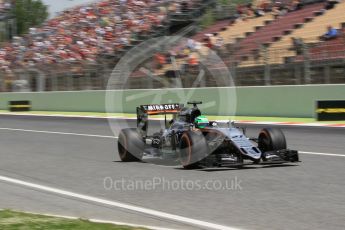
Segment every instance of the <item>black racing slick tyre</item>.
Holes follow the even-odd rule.
[[[273,151],[286,149],[287,147],[286,140],[285,136],[281,130],[276,128],[264,128],[259,134],[258,141],[258,145],[259,149],[263,152]]]
[[[144,143],[141,137],[137,131],[136,129],[122,129],[119,135],[118,142],[118,151],[121,161],[126,162],[134,162],[141,161],[143,153],[144,147]]]
[[[181,136],[179,150],[179,159],[181,163],[182,166],[186,169],[195,169],[200,167],[200,161],[202,161],[206,156],[207,158],[208,147],[205,138],[201,132],[191,131],[187,131]]]

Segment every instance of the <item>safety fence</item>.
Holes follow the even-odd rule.
[[[164,59],[164,63],[158,63],[155,54],[148,54],[125,81],[119,80],[112,89],[128,88],[133,89],[168,88],[209,87],[240,86],[287,85],[320,84],[334,84],[345,83],[345,29],[341,30],[338,38],[327,41],[321,41],[316,36],[299,40],[287,40],[283,46],[272,45],[279,43],[279,37],[275,42],[267,43],[257,43],[252,41],[254,49],[249,52],[242,45],[240,36],[235,34],[227,41],[234,41],[224,44],[226,41],[220,41],[220,45],[213,45],[212,49],[225,65],[227,69],[221,72],[231,81],[220,81],[220,77],[214,75],[212,70],[225,68],[218,63],[205,65],[209,60],[210,52],[206,49],[191,49],[183,37],[198,32],[194,23],[177,34],[183,42],[175,47],[156,46],[154,51]],[[95,61],[65,61],[60,63],[46,64],[22,63],[8,71],[0,70],[0,92],[57,91],[103,90],[107,88],[108,81],[115,66],[124,55],[143,41],[156,37],[164,35],[167,27],[162,27],[155,35],[140,38],[137,43],[133,43],[120,49],[113,55],[102,55]],[[218,6],[214,10],[221,19],[234,14],[235,9],[231,6]],[[196,53],[199,59],[197,65],[193,64],[188,60],[191,53]],[[205,0],[205,7],[213,1]],[[144,67],[147,71],[140,71]],[[215,39],[219,39],[216,34]]]
[[[319,46],[305,46],[301,54],[289,57],[282,63],[277,63],[277,59],[281,60],[281,56],[285,54],[287,49],[278,49],[268,52],[261,52],[257,59],[242,60],[235,54],[222,49],[215,51],[227,67],[228,77],[232,85],[243,86],[282,85],[325,84],[334,84],[345,83],[345,50],[335,49],[333,45],[328,46],[324,44]],[[107,88],[107,83],[118,60],[113,57],[104,57],[98,59],[97,63],[83,62],[62,63],[47,65],[19,67],[11,72],[0,71],[0,88],[1,92],[57,91],[102,90]],[[215,87],[230,86],[229,82],[219,81],[211,69],[224,68],[218,65],[210,66],[200,62],[198,66],[190,66],[187,59],[166,55],[166,63],[163,67],[156,63],[155,57],[149,58],[138,64],[137,68],[130,75],[126,82],[118,82],[114,89],[130,88],[134,89],[188,87],[200,86],[205,87]],[[140,71],[143,66],[153,75],[149,75],[144,71]],[[203,72],[201,78],[199,72]]]

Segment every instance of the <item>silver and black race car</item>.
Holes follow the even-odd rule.
[[[286,140],[284,135],[281,130],[274,128],[268,128],[262,129],[257,138],[248,138],[245,134],[245,129],[236,127],[235,122],[223,122],[209,121],[205,115],[204,117],[198,107],[203,102],[188,102],[192,107],[190,108],[180,104],[144,105],[137,108],[137,128],[122,129],[119,135],[118,144],[118,150],[121,160],[125,162],[138,161],[148,161],[157,160],[161,162],[176,163],[180,163],[185,169],[220,167],[242,167],[249,164],[279,164],[293,162],[299,162],[298,151],[287,149]],[[149,127],[149,116],[158,115],[164,117],[164,128],[155,133]],[[168,114],[172,119],[167,119]]]

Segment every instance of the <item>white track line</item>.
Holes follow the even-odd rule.
[[[267,125],[278,126],[299,127],[318,127],[335,128],[339,129],[340,128],[345,128],[345,124],[338,124],[313,123],[283,122],[258,121],[249,121],[235,120],[236,123],[246,125],[244,124],[253,125]],[[53,114],[38,114],[32,113],[28,114],[18,113],[6,113],[0,112],[0,115],[22,116],[26,116],[47,117],[51,117],[72,118],[82,118],[93,119],[97,119],[124,120],[136,120],[136,117],[113,116],[104,116],[80,115],[75,115]],[[165,120],[162,118],[150,118],[153,120]],[[216,120],[219,122],[227,122],[230,120]]]
[[[186,217],[176,215],[150,209],[119,202],[113,201],[108,200],[87,195],[85,195],[51,187],[46,186],[28,182],[16,179],[3,176],[0,176],[0,181],[2,181],[27,187],[34,189],[52,193],[65,196],[93,202],[106,205],[129,210],[136,212],[145,214],[165,219],[173,220],[174,221],[191,225],[199,226],[207,229],[228,230],[238,230],[238,229],[208,222],[194,219]]]
[[[326,153],[310,152],[303,151],[299,151],[299,153],[304,154],[310,155],[314,155],[329,156],[344,157],[345,157],[345,155],[340,154]]]
[[[47,114],[31,113],[27,114],[23,113],[1,113],[0,111],[0,115],[19,116],[26,117],[24,116],[39,117],[53,117],[60,118],[77,118],[96,119],[103,119],[101,120],[109,119],[113,119],[118,120],[116,119],[123,120],[135,120],[138,118],[134,117],[116,116],[105,116],[87,115],[77,115],[59,114]],[[164,119],[159,119],[162,120]]]
[[[88,134],[75,133],[63,132],[50,131],[36,130],[20,129],[8,128],[0,128],[0,130],[15,131],[27,132],[40,133],[51,134],[66,135],[81,136],[90,137],[107,138],[116,139],[119,137],[111,136],[100,135]]]
[[[118,137],[112,136],[99,135],[89,134],[74,133],[64,132],[47,131],[39,130],[32,130],[22,129],[4,128],[0,128],[0,130],[16,131],[25,132],[42,133],[49,134],[68,135],[79,136],[92,137],[103,138],[114,139],[118,139]],[[313,155],[328,156],[345,157],[345,155],[340,154],[326,153],[311,152],[305,151],[299,151],[299,153],[304,154]],[[168,166],[166,167],[170,167],[172,166]]]

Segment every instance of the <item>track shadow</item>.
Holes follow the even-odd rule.
[[[267,165],[261,164],[253,164],[243,165],[243,167],[218,167],[206,168],[190,169],[186,169],[179,165],[173,164],[169,164],[165,162],[167,164],[162,164],[162,162],[161,162],[157,164],[157,162],[147,162],[143,161],[133,162],[124,162],[120,160],[112,161],[114,163],[121,163],[125,164],[132,163],[139,163],[151,165],[169,166],[173,169],[175,170],[192,171],[213,172],[226,171],[243,170],[264,169],[276,168],[289,167],[295,167],[300,165],[292,163],[278,164]]]
[[[279,165],[264,165],[260,168],[268,169],[266,168],[273,168],[288,167],[295,167],[300,165],[297,164],[283,164]]]
[[[197,171],[211,172],[226,171],[231,171],[246,170],[258,169],[258,167],[248,166],[249,167],[235,168],[227,167],[221,168],[223,167],[217,168],[210,168],[200,169]]]
[[[221,167],[209,168],[191,169],[184,169],[183,167],[179,167],[173,168],[176,170],[195,171],[210,172],[229,171],[246,170],[265,169],[273,168],[288,167],[294,167],[299,165],[293,164],[281,164],[279,165],[246,165],[242,167]]]

